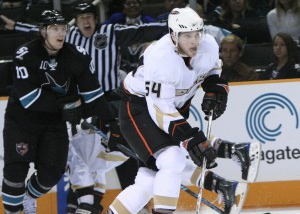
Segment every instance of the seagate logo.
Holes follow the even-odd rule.
[[[287,97],[277,93],[267,93],[255,98],[250,105],[247,111],[246,116],[246,125],[247,131],[251,139],[256,139],[262,143],[265,143],[269,141],[275,141],[278,136],[282,134],[282,131],[284,127],[285,120],[280,121],[276,120],[280,114],[284,114],[287,117],[293,117],[288,119],[293,121],[293,125],[296,130],[299,126],[299,119],[297,110],[292,102]]]

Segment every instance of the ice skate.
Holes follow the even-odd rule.
[[[36,208],[37,210],[37,204],[36,199],[29,196],[30,195],[25,194],[25,196],[23,202],[23,208],[24,214],[37,214]]]
[[[215,192],[219,194],[218,197],[223,205],[224,210],[224,214],[236,214],[240,213],[241,210],[245,201],[245,200],[247,193],[247,184],[245,183],[241,183],[234,181],[228,181],[214,174],[214,176],[213,174],[214,179],[218,180],[218,185],[216,185],[216,187]]]
[[[102,212],[103,208],[101,205],[98,206],[85,203],[81,203],[77,209],[75,213],[76,214],[100,214]]]
[[[242,174],[242,179],[247,181],[250,182],[254,182],[256,179],[258,171],[259,165],[260,160],[261,146],[259,142],[255,142],[253,143],[242,143],[234,144],[232,147],[232,154],[231,156],[233,160],[241,166]]]

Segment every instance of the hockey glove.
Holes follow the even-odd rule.
[[[81,100],[79,96],[67,96],[69,97],[64,97],[59,99],[57,102],[58,107],[61,109],[62,109],[62,114],[63,120],[64,120],[71,123],[73,125],[80,124],[81,116],[82,111]]]
[[[186,134],[191,137],[186,140],[183,141],[183,144],[186,148],[189,153],[190,156],[193,161],[197,166],[202,167],[203,163],[203,158],[206,158],[207,162],[206,168],[210,169],[216,167],[218,163],[214,162],[217,157],[216,151],[213,148],[207,141],[206,136],[205,138],[204,133],[197,128],[193,128],[187,133]]]
[[[227,103],[228,91],[229,93],[228,83],[217,75],[212,75],[208,77],[207,77],[203,83],[202,84],[203,90],[206,92],[203,98],[203,101],[201,106],[203,111],[207,116],[212,109],[214,111],[213,118],[213,120],[214,120],[219,117],[225,112]],[[208,118],[206,115],[205,119],[207,120]]]
[[[205,120],[208,120],[208,116],[207,116],[212,109],[213,111],[213,120],[217,119],[219,117],[225,112],[227,103],[227,94],[215,93],[205,93],[201,107],[202,107],[202,110],[205,114],[206,115]]]
[[[119,151],[118,147],[116,146],[119,144],[124,144],[124,140],[121,134],[120,128],[117,120],[112,120],[114,121],[110,121],[109,124],[110,136],[108,142],[108,147],[110,150],[111,151]]]

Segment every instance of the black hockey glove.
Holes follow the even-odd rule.
[[[207,161],[206,168],[209,169],[213,168],[217,166],[217,162],[216,164],[215,160],[217,157],[216,151],[213,148],[207,141],[206,136],[205,138],[204,133],[197,128],[192,128],[189,133],[186,134],[190,136],[192,136],[191,137],[184,141],[183,141],[191,158],[196,165],[200,167],[202,167],[203,163],[203,158],[206,158]]]
[[[119,144],[124,144],[124,140],[125,141],[121,134],[120,128],[117,120],[112,120],[114,121],[109,121],[109,126],[110,136],[108,142],[108,147],[110,150],[111,151],[119,151],[119,150],[117,146]]]
[[[228,91],[229,93],[228,83],[217,75],[212,75],[208,77],[207,77],[203,83],[202,84],[203,90],[206,92],[203,98],[203,101],[201,106],[203,111],[207,116],[212,109],[213,111],[213,120],[214,120],[219,117],[225,112],[227,103]],[[206,115],[205,119],[207,120],[208,118]]]
[[[80,124],[81,116],[82,111],[81,100],[79,96],[67,96],[69,97],[64,97],[57,100],[57,104],[60,109],[62,109],[62,114],[63,120],[64,120],[71,123],[73,125]]]
[[[213,111],[213,120],[217,119],[219,117],[225,112],[227,103],[227,94],[215,93],[205,93],[202,104],[201,103],[202,110],[205,114],[205,120],[208,120],[208,116],[207,116],[212,109]]]

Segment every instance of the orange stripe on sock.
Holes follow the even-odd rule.
[[[135,121],[132,116],[130,110],[130,105],[128,101],[127,103],[127,111],[130,118],[138,134],[142,140],[145,146],[151,155],[153,156],[153,152],[152,151],[148,145],[147,141],[145,139],[139,129],[135,122]]]

